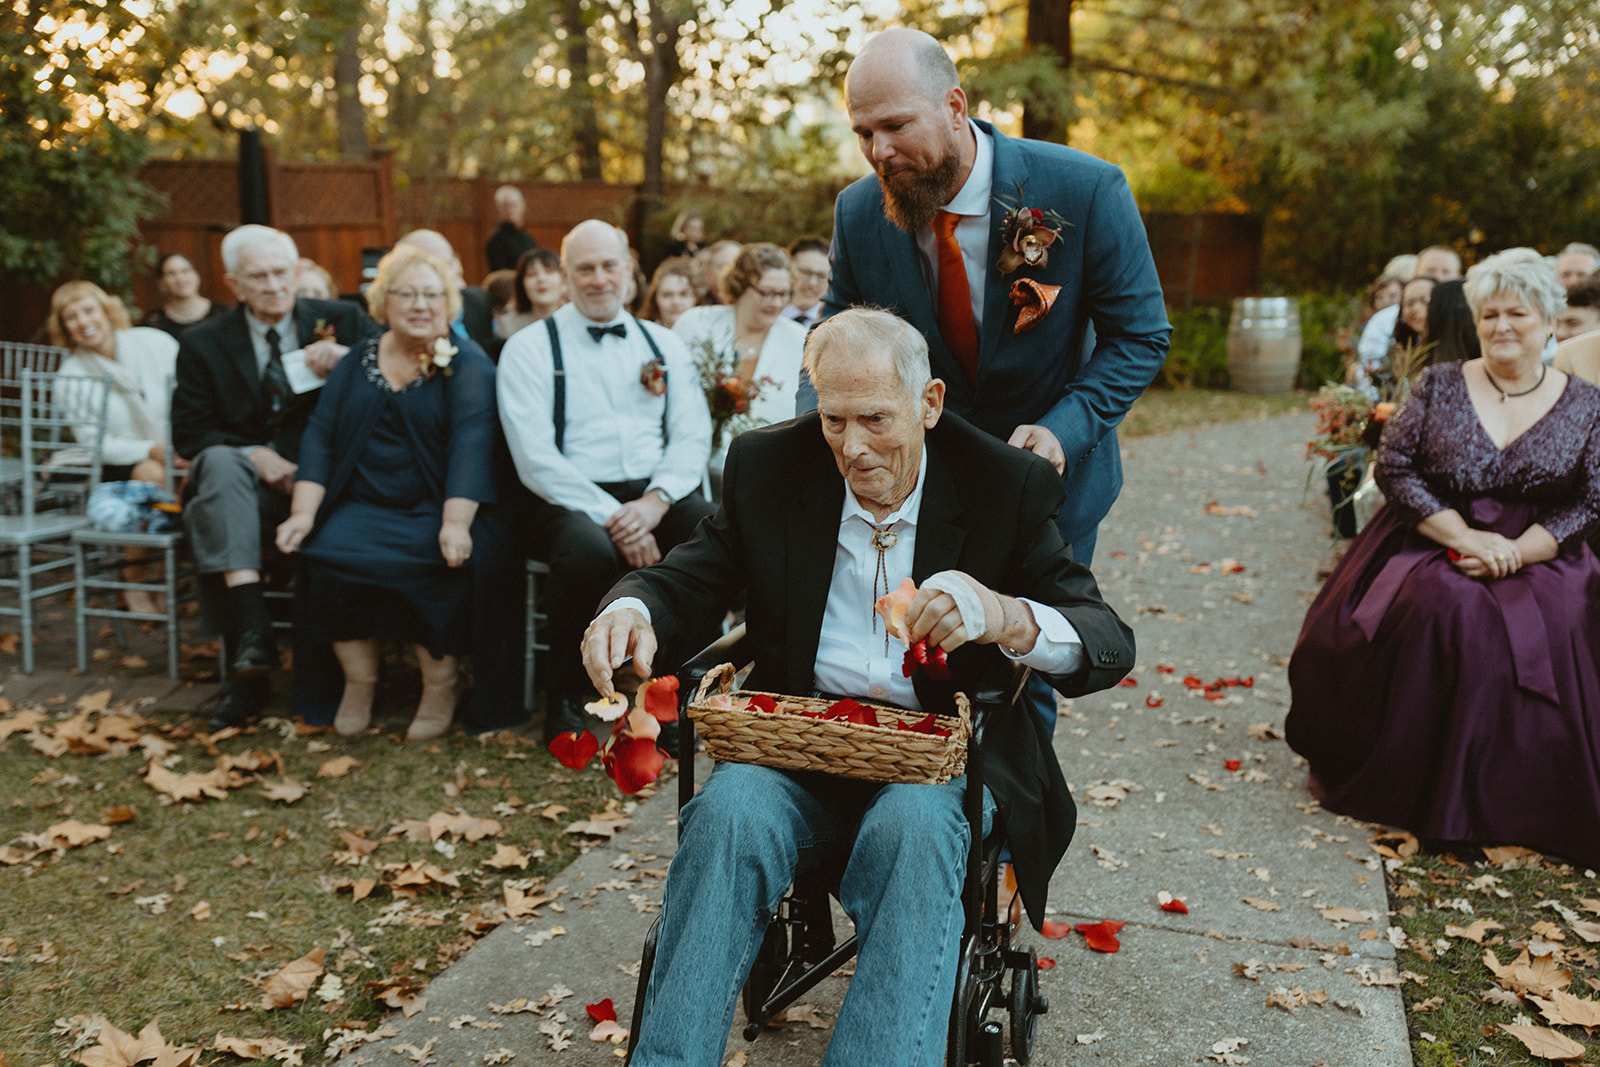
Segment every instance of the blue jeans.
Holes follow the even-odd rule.
[[[943,785],[879,785],[814,774],[793,774],[752,765],[719,762],[700,793],[681,812],[679,846],[669,871],[655,956],[634,1067],[704,1067],[720,1063],[738,996],[775,908],[800,870],[848,854],[838,897],[860,938],[856,969],[822,1064],[929,1067],[943,1063],[964,917],[960,897],[971,839],[962,808],[965,777]],[[983,832],[992,828],[993,800],[985,789]]]

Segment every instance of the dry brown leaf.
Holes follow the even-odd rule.
[[[1272,901],[1251,897],[1242,897],[1242,902],[1258,910],[1265,912],[1277,912],[1282,910],[1280,905]]]
[[[109,838],[111,831],[109,825],[87,824],[70,819],[48,827],[42,834],[24,834],[19,836],[26,842],[40,849],[54,849],[58,851],[78,847]]]
[[[566,806],[558,804],[551,804],[540,810],[540,816],[550,821],[557,821],[561,815],[566,813],[570,810]]]
[[[1600,924],[1592,921],[1579,919],[1573,920],[1570,924],[1574,932],[1586,942],[1593,943],[1600,941]]]
[[[564,833],[571,834],[580,834],[607,838],[608,839],[629,825],[624,821],[611,821],[593,818],[588,820],[572,823],[565,828]]]
[[[129,805],[117,805],[105,810],[102,815],[103,821],[107,824],[112,825],[130,822],[137,818],[137,810]]]
[[[436,841],[448,836],[475,842],[485,837],[498,836],[502,831],[502,826],[497,820],[476,818],[465,813],[436,812],[429,818],[428,823],[431,839]]]
[[[346,831],[340,833],[340,839],[346,846],[348,850],[360,856],[370,855],[380,846],[381,842],[374,842],[356,834]]]
[[[363,878],[356,881],[352,888],[353,901],[359,901],[367,898],[376,887],[378,880],[371,878]]]
[[[310,791],[310,787],[291,778],[287,777],[278,782],[269,782],[264,784],[258,792],[268,800],[291,804],[302,798]]]
[[[321,763],[316,775],[317,778],[329,778],[342,777],[349,774],[355,769],[362,765],[362,761],[348,755],[344,755]]]
[[[1271,723],[1263,722],[1248,725],[1246,729],[1247,736],[1250,740],[1263,741],[1282,738],[1283,734],[1280,728]]]
[[[37,732],[39,727],[49,722],[49,716],[36,709],[24,709],[4,719],[0,719],[0,741],[7,739],[11,734],[20,732],[24,733]]]
[[[482,865],[500,869],[507,869],[514,867],[525,870],[531,861],[530,857],[524,854],[517,845],[497,844],[495,854],[491,857],[482,861]]]
[[[803,1022],[813,1029],[827,1029],[832,1025],[830,1021],[820,1017],[818,1005],[811,1003],[803,1003],[790,1006],[780,1014],[786,1022]],[[778,1020],[775,1016],[774,1023]]]
[[[1369,838],[1369,849],[1387,858],[1407,859],[1419,852],[1420,844],[1415,835],[1403,830],[1394,830]]]
[[[273,1037],[255,1038],[241,1038],[228,1036],[218,1033],[212,1045],[219,1052],[229,1053],[242,1059],[252,1060],[257,1059],[277,1058],[289,1052],[292,1047],[285,1039]]]
[[[302,957],[287,964],[265,979],[262,985],[261,1007],[268,1009],[289,1007],[305,999],[318,978],[322,975],[325,951],[319,947]]]
[[[1549,998],[1529,997],[1540,1008],[1541,1012],[1548,1021],[1556,1025],[1575,1025],[1591,1028],[1600,1027],[1600,1000],[1588,1000],[1562,990],[1555,990]]]
[[[112,695],[112,690],[108,688],[80,696],[76,701],[74,705],[75,710],[82,712],[106,710],[109,706]]]
[[[197,921],[210,921],[213,917],[212,910],[208,901],[200,901],[189,910],[189,914],[192,920]]]
[[[1447,924],[1444,929],[1444,934],[1449,937],[1461,937],[1481,945],[1484,938],[1490,931],[1504,929],[1504,925],[1492,919],[1485,918],[1476,920],[1467,926],[1463,927]]]
[[[107,1021],[103,1023],[100,1035],[100,1044],[86,1050],[74,1059],[88,1067],[128,1067],[147,1060],[152,1061],[156,1067],[192,1067],[202,1050],[198,1047],[182,1048],[168,1044],[161,1035],[157,1021],[153,1019],[134,1037],[120,1030]]]
[[[175,801],[200,800],[204,798],[225,799],[228,794],[226,770],[214,769],[210,772],[177,774],[162,766],[155,758],[148,764],[144,781],[154,789]]]
[[[1336,923],[1344,922],[1349,923],[1356,923],[1367,922],[1371,917],[1371,912],[1345,907],[1324,907],[1316,908],[1325,920]]]
[[[1570,984],[1572,977],[1570,970],[1561,968],[1552,956],[1531,957],[1527,948],[1523,948],[1519,956],[1510,964],[1502,965],[1492,949],[1486,950],[1482,961],[1493,973],[1500,984],[1512,992],[1524,995],[1550,997],[1556,990],[1563,990]]]
[[[1585,1053],[1585,1046],[1561,1033],[1545,1027],[1522,1025],[1502,1025],[1500,1029],[1518,1039],[1532,1055],[1545,1059],[1556,1060],[1571,1060],[1581,1058]]]

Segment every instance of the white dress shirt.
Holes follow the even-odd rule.
[[[855,696],[871,702],[922,710],[911,679],[903,675],[905,647],[897,637],[886,635],[886,627],[874,609],[875,598],[893,590],[912,573],[918,520],[928,459],[924,449],[916,486],[900,508],[877,523],[846,484],[835,558],[814,667],[813,686],[820,692]],[[1021,597],[1041,630],[1033,649],[1021,656],[1001,646],[1005,656],[1047,674],[1072,674],[1084,663],[1081,635],[1057,609]],[[890,530],[897,535],[895,544],[883,553],[888,589],[876,578],[879,552],[870,544],[874,529]],[[606,613],[632,607],[649,618],[648,608],[636,598],[621,598],[606,607]]]
[[[606,323],[591,322],[569,303],[552,315],[562,347],[565,382],[564,453],[555,448],[553,416],[553,371],[547,327],[540,323],[520,330],[505,344],[497,372],[497,395],[501,421],[521,482],[547,502],[581,512],[601,525],[621,506],[619,501],[596,484],[645,479],[677,501],[701,486],[710,450],[711,421],[696,371],[679,338],[656,324],[639,322],[625,312]],[[668,389],[665,398],[652,395],[641,382],[641,373],[653,355],[640,330],[648,328],[667,365]],[[605,336],[596,342],[586,327],[618,324],[625,325],[625,337]],[[662,441],[663,411],[670,440]]]
[[[969,127],[977,141],[974,163],[966,181],[943,210],[962,216],[955,229],[955,236],[962,253],[975,327],[981,337],[986,277],[990,259],[988,244],[989,239],[993,169],[993,139],[969,119]],[[938,265],[937,242],[932,226],[917,231],[917,245],[928,268],[934,307],[938,307]],[[1015,190],[1002,190],[1007,195],[1014,195]]]
[[[246,307],[245,315],[256,360],[258,379],[263,376],[270,357],[270,346],[266,334],[269,329],[277,329],[279,336],[279,355],[300,349],[294,309],[276,323],[265,323]]]

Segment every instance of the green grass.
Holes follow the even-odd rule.
[[[1542,901],[1555,900],[1590,921],[1599,918],[1578,903],[1581,898],[1600,898],[1600,882],[1591,873],[1537,856],[1500,865],[1490,863],[1474,848],[1455,853],[1424,849],[1387,876],[1392,919],[1407,935],[1407,946],[1397,953],[1400,967],[1426,980],[1424,985],[1409,980],[1402,989],[1415,1063],[1432,1067],[1477,1067],[1546,1064],[1551,1061],[1532,1056],[1517,1039],[1497,1028],[1520,1021],[1550,1027],[1535,1004],[1525,999],[1515,1006],[1482,1002],[1483,990],[1495,987],[1496,978],[1483,961],[1486,950],[1494,952],[1502,965],[1510,964],[1534,935],[1533,925],[1552,922],[1566,937],[1560,942],[1561,966],[1572,971],[1568,992],[1590,1000],[1597,996],[1589,981],[1600,984],[1600,963],[1595,952],[1554,909],[1536,907]],[[1480,945],[1460,936],[1446,936],[1445,926],[1467,927],[1476,919],[1492,919],[1506,927],[1487,934]],[[1600,1033],[1592,1037],[1576,1026],[1555,1026],[1560,1033],[1585,1045],[1591,1054],[1600,1050]],[[1440,997],[1443,1002],[1422,1013],[1412,1009]],[[1471,915],[1450,904],[1464,900],[1473,908]]]
[[[1268,395],[1249,394],[1217,389],[1180,389],[1150,388],[1136,401],[1118,430],[1123,437],[1136,437],[1195,428],[1247,419],[1258,419],[1307,410],[1309,394],[1302,392]]]
[[[141,731],[174,742],[178,772],[211,770],[215,752],[278,751],[287,775],[314,788],[291,806],[266,800],[258,781],[203,803],[168,803],[144,781],[144,754],[41,756],[20,733],[0,745],[0,846],[68,819],[99,824],[106,809],[126,804],[138,810],[134,821],[112,825],[110,839],[0,869],[0,1062],[35,1067],[58,1061],[67,1045],[49,1032],[58,1018],[99,1013],[124,1031],[135,1032],[159,1012],[162,1034],[175,1045],[208,1042],[217,1035],[274,1036],[308,1044],[307,1062],[321,1058],[323,1030],[344,1022],[367,1025],[390,1011],[367,995],[364,984],[398,973],[426,982],[473,940],[461,921],[474,908],[500,899],[505,879],[548,878],[576,858],[580,842],[564,826],[616,803],[620,795],[594,762],[586,772],[565,771],[534,743],[509,736],[486,740],[453,735],[426,747],[407,746],[388,733],[349,739],[261,727],[213,747],[177,718],[156,716]],[[462,886],[412,898],[425,919],[412,925],[368,927],[395,898],[382,886],[363,902],[328,888],[334,880],[382,876],[382,865],[422,859],[458,874]],[[314,996],[289,1009],[224,1011],[223,1004],[260,1000],[251,981],[318,947],[327,949],[327,970],[342,977],[346,998],[329,1005]],[[393,823],[457,809],[504,824],[502,835],[456,844],[453,858],[424,843],[387,835]],[[383,842],[362,866],[334,865],[342,831]],[[498,843],[514,844],[534,858],[527,870],[482,867]],[[322,762],[347,753],[363,763],[347,777],[316,779]],[[163,915],[137,901],[163,893],[172,897]],[[211,921],[197,921],[188,914],[200,901],[210,903]],[[54,946],[54,962],[30,962],[47,941]],[[552,803],[571,809],[546,818],[539,812]]]

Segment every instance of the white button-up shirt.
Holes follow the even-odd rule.
[[[981,338],[985,284],[989,254],[990,219],[993,170],[993,139],[969,119],[969,126],[976,140],[976,152],[973,166],[964,185],[942,209],[962,217],[955,227],[955,236],[962,253],[975,326]],[[918,230],[916,238],[918,247],[928,267],[934,305],[938,306],[938,265],[937,242],[932,226]],[[1008,195],[1014,195],[1014,190],[1003,190]]]
[[[497,373],[497,394],[501,421],[521,482],[546,501],[583,513],[601,525],[621,506],[619,501],[596,484],[648,479],[650,489],[660,488],[676,501],[699,489],[710,453],[711,422],[698,374],[681,341],[665,328],[639,322],[625,312],[606,323],[592,322],[569,303],[553,314],[562,349],[565,384],[564,452],[556,450],[553,417],[553,368],[547,327],[540,322],[517,332],[504,346]],[[666,364],[668,387],[665,398],[649,393],[640,376],[653,355],[640,330],[649,329]],[[624,324],[625,337],[603,336],[596,342],[586,327]],[[663,442],[663,411],[670,439]]]

